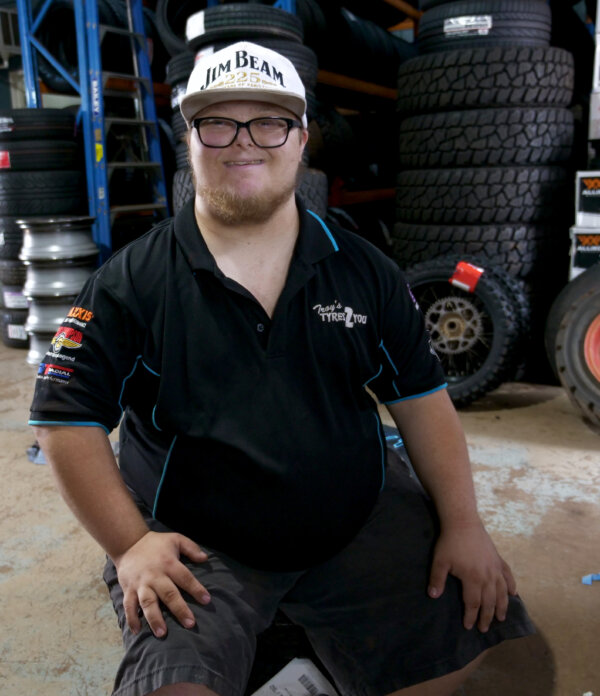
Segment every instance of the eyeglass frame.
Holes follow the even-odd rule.
[[[296,127],[303,128],[302,123],[294,119],[281,116],[267,116],[254,118],[245,122],[241,122],[228,117],[208,116],[210,117],[204,117],[196,118],[191,121],[191,128],[195,128],[201,142],[206,147],[217,149],[223,149],[229,147],[234,143],[238,136],[240,129],[245,128],[254,145],[262,149],[273,149],[284,146],[288,140],[291,129]],[[278,145],[270,145],[266,146],[256,143],[250,129],[250,124],[256,121],[271,120],[269,119],[284,121],[287,126],[287,130],[284,141]],[[236,124],[236,131],[231,141],[226,145],[208,145],[202,139],[199,126],[202,121],[215,119],[230,122]]]

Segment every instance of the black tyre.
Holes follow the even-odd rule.
[[[592,267],[593,273],[588,274],[589,270],[578,276],[570,282],[558,293],[551,306],[546,319],[544,334],[544,340],[547,357],[552,368],[557,377],[559,377],[555,358],[556,338],[564,316],[568,311],[570,306],[574,303],[593,281],[592,279],[597,278],[600,271],[597,267]]]
[[[174,175],[172,184],[173,196],[173,208],[174,214],[177,214],[189,200],[195,196],[195,192],[192,174],[189,169],[177,169]]]
[[[494,47],[487,49],[467,49],[428,54],[407,61],[401,64],[398,71],[398,93],[397,108],[403,114],[503,106],[569,106],[572,97],[574,81],[574,65],[572,55],[563,49],[551,47],[518,47],[512,48]]]
[[[71,170],[76,168],[79,163],[76,141],[42,140],[28,140],[26,141],[13,141],[4,143],[0,148],[0,157],[4,168],[15,171],[32,170]]]
[[[399,127],[399,167],[410,169],[508,165],[506,166],[554,164],[567,161],[572,155],[574,128],[573,112],[565,108],[505,108],[456,111],[421,115],[403,119]]]
[[[27,318],[28,309],[6,309],[2,311],[2,341],[7,347],[18,348],[29,348],[29,337],[25,329],[24,325]]]
[[[313,211],[323,220],[327,214],[328,194],[328,180],[325,173],[316,169],[307,169],[302,172],[297,191],[308,209]]]
[[[190,48],[195,51],[204,46],[219,42],[241,40],[252,40],[257,37],[273,37],[302,43],[303,37],[303,31],[302,24],[298,17],[286,11],[273,7],[236,3],[227,5],[212,6],[189,17],[186,26],[186,39]]]
[[[170,59],[166,66],[166,82],[172,86],[182,82],[187,82],[189,76],[193,69],[195,60],[194,53],[188,49]]]
[[[53,170],[52,171],[4,172],[0,171],[0,215],[44,215],[84,212],[84,201],[82,176],[81,172],[67,170],[63,171]]]
[[[175,148],[176,168],[177,170],[182,169],[189,169],[190,167],[188,156],[188,145],[185,143],[178,143]]]
[[[0,281],[6,286],[23,286],[26,279],[26,266],[21,260],[0,260]]]
[[[406,41],[372,22],[355,16],[343,6],[338,15],[329,19],[331,33],[336,39],[325,41],[318,52],[320,68],[329,70],[381,85],[396,85],[398,66],[404,62],[416,57],[418,53],[414,43]]]
[[[27,309],[29,306],[29,300],[23,293],[23,286],[6,285],[2,284],[2,292],[3,306],[10,309]]]
[[[459,0],[427,11],[420,19],[417,45],[421,53],[494,45],[527,46],[546,46],[550,43],[551,23],[551,14],[549,5],[543,0]]]
[[[539,225],[514,224],[510,225],[420,225],[401,223],[396,223],[393,232],[393,254],[395,259],[402,267],[440,256],[451,254],[474,255],[500,266],[514,277],[527,278],[536,273],[542,273],[556,253],[556,238],[565,231]]]
[[[564,219],[568,212],[564,203],[570,191],[567,171],[559,167],[513,167],[417,170],[403,172],[398,175],[396,193],[397,221],[423,224],[463,224],[530,223],[539,221]]]
[[[333,107],[322,103],[318,103],[315,110],[314,117],[309,124],[309,139],[307,145],[311,167],[324,171],[331,179],[338,174],[347,180],[356,169],[360,160],[360,151],[352,127],[347,119]]]
[[[189,50],[186,45],[185,38],[185,25],[188,17],[199,10],[202,6],[206,6],[205,2],[198,2],[198,0],[158,0],[156,6],[156,19],[157,27],[164,45],[171,56],[176,56],[184,51]]]
[[[0,142],[23,140],[71,140],[75,138],[75,116],[72,112],[60,109],[44,108],[30,109],[8,109],[0,110]]]
[[[440,359],[445,372],[450,396],[457,407],[464,407],[514,376],[517,358],[515,348],[518,344],[520,321],[511,305],[513,299],[502,282],[495,275],[484,270],[471,293],[449,282],[455,272],[460,256],[435,259],[408,267],[405,272],[413,293],[425,317],[426,325],[431,336],[433,347]]]
[[[571,400],[582,413],[585,421],[600,433],[600,264],[589,269],[569,283],[556,300],[553,321],[560,320],[553,343],[553,355],[558,377]]]
[[[18,217],[0,217],[0,259],[18,259],[23,240],[23,232],[21,227],[17,223]]]
[[[185,121],[178,107],[177,109],[173,111],[171,119],[171,126],[174,138],[178,143],[184,140],[188,129]]]
[[[518,327],[517,338],[514,345],[515,361],[515,367],[513,371],[512,381],[521,381],[527,377],[528,355],[533,334],[532,329],[533,310],[528,283],[522,279],[510,274],[506,269],[496,263],[492,266],[487,266],[487,271],[492,272],[505,289],[513,311],[513,315]],[[489,260],[479,258],[484,266]],[[479,257],[475,256],[471,258],[477,259]]]
[[[524,380],[532,383],[558,385],[559,381],[545,349],[545,329],[552,304],[568,281],[569,252],[568,243],[560,245],[557,237],[555,256],[550,258],[540,272],[526,279],[526,285],[525,289],[531,308],[530,332],[531,340],[525,351],[524,370]]]
[[[438,6],[442,5],[446,5],[454,1],[452,0],[419,0],[418,4],[419,10],[425,11]]]

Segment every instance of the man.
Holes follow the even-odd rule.
[[[118,672],[114,695],[242,695],[253,661],[255,637],[269,626],[278,607],[303,626],[342,694],[451,694],[489,646],[532,631],[509,568],[498,555],[478,516],[464,438],[419,312],[396,265],[360,237],[325,224],[293,197],[298,170],[307,137],[304,88],[291,62],[275,52],[244,41],[202,58],[195,67],[180,107],[189,128],[190,159],[196,184],[196,200],[112,257],[87,284],[64,323],[73,342],[52,346],[40,371],[30,419],[67,503],[108,554],[105,576],[123,633],[126,655]],[[431,501],[411,478],[387,465],[378,410],[367,388],[388,406]],[[119,469],[106,434],[119,423],[123,411]],[[60,380],[44,367],[50,362],[66,368]]]

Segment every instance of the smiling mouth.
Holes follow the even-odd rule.
[[[247,160],[235,161],[231,161],[225,162],[226,166],[242,166],[262,164],[264,160],[258,159],[260,160]]]

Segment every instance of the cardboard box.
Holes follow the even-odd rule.
[[[252,694],[252,696],[339,696],[331,684],[317,668],[311,660],[303,658],[295,658],[263,686]]]
[[[600,263],[600,228],[596,227],[587,228],[573,227],[570,230],[571,239],[570,262],[569,280],[571,280],[591,266]]]

